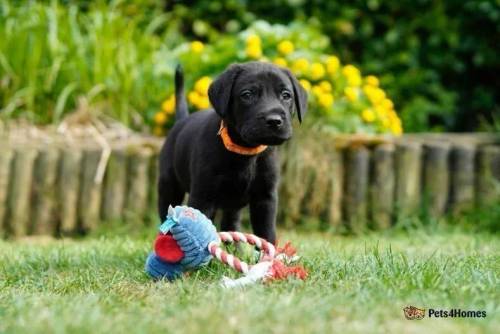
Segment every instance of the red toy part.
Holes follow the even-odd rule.
[[[166,262],[173,263],[179,262],[184,256],[184,254],[182,250],[179,246],[176,241],[171,234],[159,234],[155,241],[154,248],[156,255]]]
[[[268,276],[264,279],[267,281],[279,280],[283,280],[289,277],[293,277],[294,276],[299,279],[304,280],[307,278],[307,272],[304,267],[300,266],[287,266],[282,262],[278,260],[274,260],[270,268],[269,267]]]
[[[296,255],[296,250],[291,244],[291,242],[286,242],[286,243],[283,247],[279,247],[277,243],[276,245],[278,254],[284,254],[289,257],[294,257],[292,256]]]

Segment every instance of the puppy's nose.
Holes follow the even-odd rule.
[[[278,129],[282,126],[283,122],[283,120],[281,116],[279,115],[270,115],[266,117],[266,122],[267,126],[273,129]]]

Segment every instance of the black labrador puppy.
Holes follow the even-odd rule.
[[[183,74],[181,68],[177,68],[175,77],[176,101],[176,123],[170,131],[160,154],[158,197],[160,220],[165,221],[169,205],[175,206],[182,203],[185,193],[189,193],[188,205],[198,209],[213,220],[216,209],[223,209],[221,231],[238,230],[241,209],[249,203],[251,224],[255,234],[274,243],[276,238],[275,226],[279,169],[276,145],[280,145],[292,136],[292,116],[297,112],[300,123],[307,110],[307,94],[294,76],[287,70],[262,61],[232,65],[211,84],[208,93],[210,102],[214,108],[189,115],[183,89]]]

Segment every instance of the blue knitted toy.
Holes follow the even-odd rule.
[[[208,249],[208,244],[213,241],[218,241],[219,238],[215,228],[210,220],[204,215],[199,210],[185,206],[176,206],[175,208],[169,207],[168,216],[159,229],[160,231],[155,242],[154,247],[155,251],[150,253],[147,259],[145,269],[150,276],[155,279],[160,279],[165,278],[169,280],[173,280],[181,276],[184,272],[198,267],[207,264],[212,257]]]

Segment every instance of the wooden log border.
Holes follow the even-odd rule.
[[[308,215],[315,215],[323,224],[320,228],[328,227],[336,231],[347,229],[356,232],[367,228],[382,229],[388,228],[400,219],[411,218],[423,213],[439,218],[449,213],[458,214],[475,207],[486,207],[490,205],[500,205],[500,136],[480,134],[442,134],[406,135],[398,139],[383,137],[366,140],[359,136],[352,138],[343,135],[340,140],[321,138],[322,134],[305,144],[287,145],[282,148],[282,179],[289,182],[280,186],[280,221],[288,226],[299,223]],[[163,140],[136,136],[110,143],[111,155],[97,141],[0,141],[0,237],[21,237],[27,235],[45,235],[62,236],[94,231],[114,220],[140,227],[146,222],[157,220],[157,195],[158,155]],[[322,190],[315,191],[319,185],[323,186]],[[311,145],[321,146],[310,150]]]
[[[370,194],[369,202],[371,215],[370,219],[373,223],[374,227],[381,229],[385,229],[391,226],[393,220],[395,187],[395,183],[394,156],[395,148],[393,144],[383,144],[374,148],[372,156],[371,169],[371,177]]]
[[[347,172],[344,181],[343,214],[350,229],[355,232],[360,232],[366,227],[367,217],[367,198],[369,179],[369,170],[370,152],[366,147],[362,146],[348,147],[345,152],[345,158],[344,162]]]
[[[423,187],[422,200],[425,213],[434,218],[440,218],[445,212],[449,196],[449,180],[450,176],[449,159],[450,145],[446,143],[429,143],[424,146],[423,167]]]

